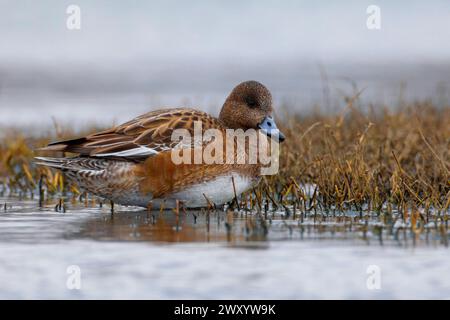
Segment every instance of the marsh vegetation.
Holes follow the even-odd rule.
[[[381,225],[400,223],[414,234],[419,234],[432,226],[447,240],[450,199],[450,107],[439,108],[427,102],[402,105],[395,109],[371,107],[362,112],[356,98],[347,98],[347,108],[337,113],[329,114],[318,109],[306,114],[283,116],[282,129],[287,138],[281,149],[279,175],[265,176],[259,185],[231,202],[225,209],[229,212],[261,216],[264,221],[278,214],[299,223],[310,222],[339,222],[356,219],[364,226],[368,217],[376,217]],[[0,145],[0,192],[3,197],[14,196],[20,199],[37,199],[40,206],[49,206],[60,212],[82,205],[86,207],[110,206],[109,201],[105,204],[94,196],[84,193],[75,185],[67,183],[62,173],[34,165],[33,158],[36,154],[33,149],[54,140],[75,136],[87,132],[77,132],[75,128],[62,127],[55,122],[53,133],[28,135],[15,128],[3,130]],[[212,204],[203,210],[209,213],[218,209]],[[150,208],[162,212],[164,208]],[[176,215],[185,212],[179,208]],[[86,131],[94,131],[99,129],[94,127]],[[5,203],[4,211],[9,210]]]

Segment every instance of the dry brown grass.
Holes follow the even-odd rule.
[[[335,209],[342,210],[349,209],[379,211],[387,204],[395,205],[400,209],[409,206],[432,208],[447,211],[450,203],[450,108],[437,108],[427,102],[403,107],[395,111],[383,110],[377,111],[373,108],[367,113],[360,112],[351,105],[339,115],[327,115],[319,112],[306,117],[293,117],[284,127],[288,137],[282,151],[281,176],[270,179],[270,184],[278,183],[284,187],[310,183],[317,185],[316,197],[317,203],[323,210]]]
[[[450,108],[438,108],[426,102],[402,107],[394,111],[386,109],[376,111],[374,107],[368,112],[360,112],[350,101],[347,108],[341,114],[329,114],[321,112],[292,116],[281,126],[287,137],[282,147],[280,172],[277,176],[265,177],[263,183],[242,197],[242,207],[262,212],[274,207],[283,208],[295,214],[296,210],[303,211],[341,211],[350,210],[378,212],[395,208],[406,214],[413,208],[446,212],[450,205]],[[2,192],[30,196],[39,193],[39,182],[47,196],[69,194],[76,196],[80,193],[75,186],[66,186],[62,175],[55,171],[35,166],[32,162],[33,148],[44,145],[51,140],[74,136],[73,132],[63,132],[57,127],[57,134],[42,138],[28,137],[13,129],[9,130],[0,141],[0,188]],[[313,194],[307,194],[302,186],[308,184],[315,185]]]

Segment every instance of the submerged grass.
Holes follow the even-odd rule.
[[[413,221],[415,225],[428,222],[430,213],[447,216],[450,204],[450,107],[439,108],[427,102],[405,105],[395,109],[370,107],[368,111],[362,112],[350,98],[347,107],[340,113],[326,113],[319,110],[305,115],[290,115],[281,127],[287,138],[281,148],[279,175],[264,177],[262,183],[236,200],[231,205],[245,211],[254,211],[266,216],[274,210],[283,210],[286,216],[295,219],[303,219],[305,214],[330,213],[349,211],[382,213],[398,213],[404,220]],[[50,141],[88,133],[63,131],[56,125],[56,133],[38,137],[31,136],[12,128],[2,133],[0,140],[0,195],[18,195],[24,197],[38,197],[41,201],[57,198],[59,208],[64,207],[60,198],[70,198],[74,201],[88,202],[94,198],[81,193],[77,186],[67,184],[60,172],[33,165],[34,148],[45,145]]]

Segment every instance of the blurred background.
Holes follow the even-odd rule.
[[[0,127],[17,125],[32,128],[46,127],[55,119],[59,122],[108,124],[124,121],[138,114],[163,106],[192,106],[217,114],[229,91],[241,81],[252,79],[264,82],[272,92],[281,114],[283,109],[295,112],[307,112],[319,104],[322,109],[335,111],[344,105],[344,97],[364,88],[361,98],[363,102],[394,107],[403,101],[430,99],[437,105],[447,105],[450,95],[450,1],[424,1],[281,1],[264,0],[252,1],[198,1],[81,0],[65,1],[0,0]],[[369,30],[366,25],[368,5],[378,5],[381,10],[381,30]],[[81,30],[69,30],[66,25],[68,5],[77,5],[81,10]]]

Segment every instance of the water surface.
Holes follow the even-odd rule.
[[[358,213],[347,213],[343,216],[299,215],[286,217],[282,212],[262,214],[191,211],[177,214],[172,211],[143,211],[137,208],[118,207],[112,216],[107,205],[100,208],[98,204],[81,205],[68,203],[65,213],[55,211],[53,203],[39,209],[36,201],[13,198],[1,198],[2,208],[0,215],[0,298],[90,298],[217,299],[380,298],[450,298],[449,253],[447,248],[448,230],[431,226],[416,237],[408,228],[403,229],[401,221],[385,223],[374,214],[361,220]],[[78,266],[81,271],[81,288],[72,290],[67,288],[68,266]],[[374,264],[380,271],[380,289],[373,289],[367,282]]]

